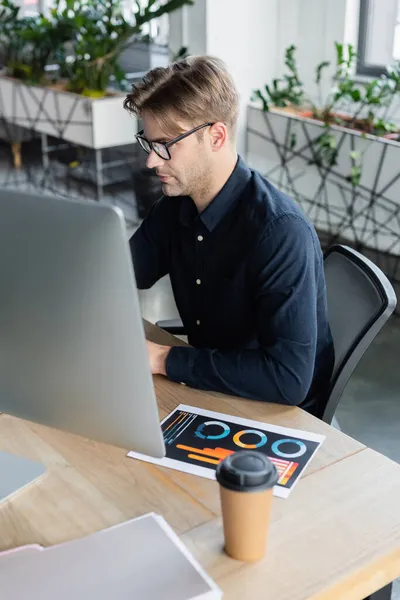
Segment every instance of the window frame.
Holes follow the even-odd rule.
[[[371,0],[360,0],[359,9],[358,34],[357,55],[356,75],[375,77],[379,77],[386,72],[387,65],[371,65],[366,62],[368,31],[368,21],[371,5]]]

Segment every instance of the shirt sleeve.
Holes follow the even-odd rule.
[[[322,268],[322,255],[309,224],[297,215],[285,215],[274,220],[263,237],[254,254],[251,265],[255,286],[255,308],[259,347],[255,349],[224,351],[213,349],[173,347],[168,354],[166,368],[168,378],[199,389],[212,390],[254,399],[289,405],[299,405],[306,398],[313,376],[317,338],[317,277]]]
[[[148,289],[154,285],[158,280],[169,272],[169,243],[171,227],[171,220],[168,208],[167,198],[163,197],[153,205],[148,214],[138,229],[130,239],[130,246],[136,280],[138,289]]]

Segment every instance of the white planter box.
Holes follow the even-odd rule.
[[[249,164],[266,176],[301,205],[319,231],[328,233],[331,239],[338,237],[346,239],[354,245],[393,255],[400,255],[400,143],[370,136],[362,137],[360,133],[336,126],[332,128],[339,149],[337,164],[331,168],[318,166],[310,163],[315,155],[311,142],[323,133],[325,127],[317,121],[276,110],[266,113],[251,104],[248,109],[247,140],[247,159]],[[365,152],[360,185],[354,187],[347,178],[351,172],[352,161],[350,157],[350,150]],[[293,133],[296,139],[294,148],[290,147]]]
[[[11,78],[0,76],[0,116],[8,123],[29,129],[38,133],[42,133],[90,148],[99,149],[131,144],[135,142],[134,136],[138,129],[138,120],[123,109],[124,94],[97,99],[88,98],[75,94],[39,86],[30,86]]]

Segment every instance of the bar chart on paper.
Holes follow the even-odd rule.
[[[227,456],[239,450],[248,449],[263,452],[276,466],[280,478],[274,489],[274,494],[283,498],[287,497],[323,441],[325,436],[314,433],[291,429],[247,419],[236,417],[184,405],[180,405],[161,422],[166,449],[166,458],[156,459],[131,451],[128,456],[215,480],[216,465]]]

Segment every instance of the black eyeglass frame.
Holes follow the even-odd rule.
[[[171,155],[169,149],[171,146],[184,139],[190,135],[206,127],[214,125],[215,123],[209,122],[198,126],[189,131],[188,131],[165,143],[159,142],[152,142],[148,140],[143,136],[144,130],[139,131],[135,136],[141,147],[148,155],[153,150],[157,155],[164,160],[171,160]],[[168,158],[163,156],[155,149],[154,144],[158,144],[163,146],[167,152]],[[150,150],[146,149],[141,142],[141,140],[150,146]]]

